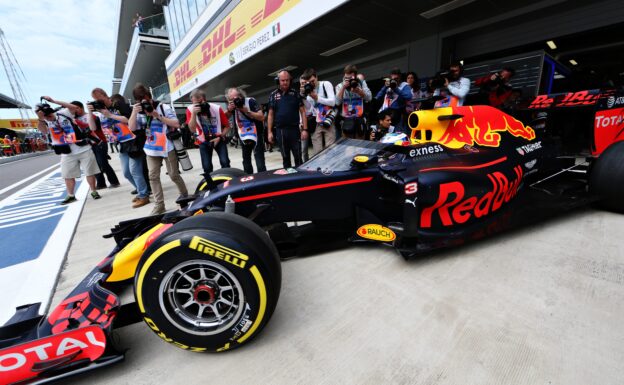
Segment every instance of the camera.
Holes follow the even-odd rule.
[[[351,78],[347,80],[349,80],[349,84],[347,88],[350,90],[352,90],[358,87],[359,85],[359,81],[355,78]]]
[[[145,114],[152,113],[154,110],[154,108],[151,101],[143,100],[142,102],[141,100],[142,113]]]
[[[389,88],[391,88],[393,90],[397,88],[398,87],[398,83],[395,79],[391,79],[389,82]]]
[[[306,96],[312,93],[314,89],[313,85],[310,83],[306,83],[303,87],[303,95]]]
[[[45,116],[55,113],[57,110],[53,108],[47,103],[41,103],[36,106],[36,112],[37,112],[41,111],[44,115]]]
[[[442,88],[446,82],[449,78],[450,72],[445,70],[446,71],[440,71],[432,78],[431,83],[431,87],[435,89],[440,88]]]
[[[106,107],[104,103],[98,100],[93,101],[87,103],[87,104],[92,106],[94,110],[101,110],[106,109]]]
[[[240,108],[244,107],[245,103],[245,99],[241,97],[235,97],[237,98],[233,99],[233,104],[234,104],[236,108]]]
[[[198,104],[199,108],[200,106],[200,113],[205,114],[207,114],[210,118],[210,104],[207,102],[203,102]]]
[[[332,110],[328,111],[324,118],[323,122],[321,123],[324,128],[329,128],[334,122],[336,116],[336,112],[333,108]]]

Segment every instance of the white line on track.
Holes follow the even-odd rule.
[[[54,168],[60,168],[60,164],[56,164],[54,165],[49,167],[35,174],[30,176],[0,190],[0,195],[17,187],[43,174]],[[14,162],[9,163],[12,164],[16,162]]]

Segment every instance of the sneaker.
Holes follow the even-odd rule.
[[[92,191],[91,194],[92,198],[96,200],[101,198],[101,197],[97,191]]]
[[[120,187],[120,184],[111,184],[110,183],[109,188],[116,188]]]
[[[135,195],[139,192],[135,189],[131,191],[131,194]]]
[[[137,200],[133,203],[132,208],[136,208],[141,207],[150,203],[149,197],[144,197],[146,198],[137,198]]]
[[[61,203],[61,205],[65,205],[73,202],[78,200],[74,197],[76,196],[68,195]]]
[[[165,207],[163,206],[156,205],[151,212],[150,215],[157,215],[165,213]]]
[[[184,194],[179,195],[176,201],[181,199],[186,198],[188,197],[188,193],[184,193]]]

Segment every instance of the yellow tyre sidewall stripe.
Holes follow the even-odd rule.
[[[142,296],[142,288],[144,279],[148,269],[153,263],[157,259],[163,254],[168,251],[181,245],[181,241],[177,239],[166,244],[157,249],[154,253],[152,253],[148,259],[142,267],[138,277],[136,287],[137,299],[137,303],[141,312],[141,313],[145,313]]]
[[[250,337],[251,337],[260,325],[264,316],[266,309],[267,300],[266,289],[265,285],[264,280],[257,267],[254,264],[249,270],[255,279],[258,286],[260,303],[258,313],[255,321],[252,326],[242,337],[237,340],[238,343],[241,344]]]

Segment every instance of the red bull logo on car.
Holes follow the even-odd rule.
[[[514,118],[495,108],[488,106],[467,106],[465,107],[447,107],[413,112],[408,119],[408,125],[412,131],[411,140],[413,144],[420,144],[428,142],[436,142],[450,148],[461,148],[467,145],[471,146],[476,145],[492,147],[499,147],[502,132],[507,132],[516,137],[520,137],[529,141],[535,139],[535,133],[533,129]]]

